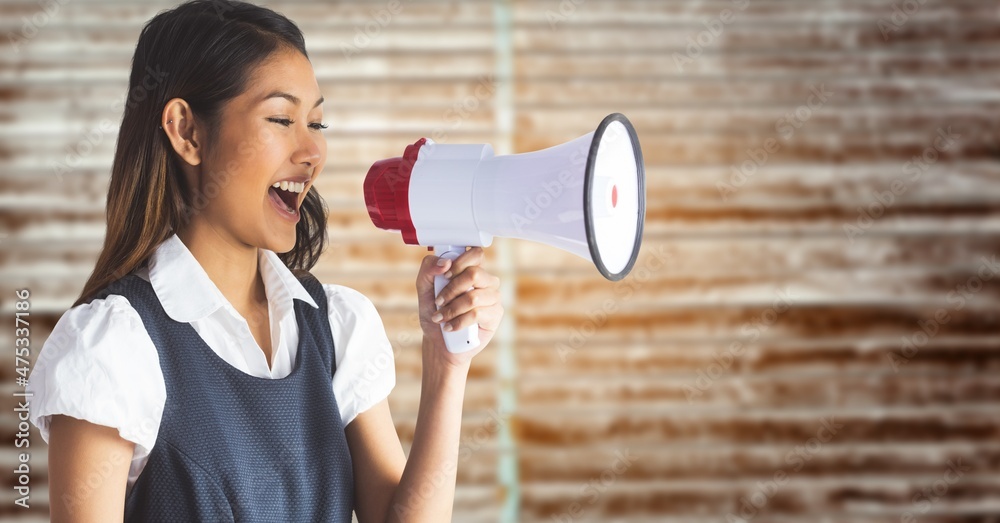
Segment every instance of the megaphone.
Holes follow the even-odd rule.
[[[379,229],[400,232],[405,243],[433,247],[436,255],[454,260],[470,246],[490,246],[495,236],[530,240],[557,247],[593,262],[601,275],[614,282],[626,276],[635,264],[641,243],[645,211],[644,164],[635,128],[623,114],[613,113],[602,119],[596,130],[566,143],[530,153],[495,156],[490,144],[441,144],[424,137],[406,147],[401,157],[379,160],[370,167],[364,183],[365,202],[371,220]],[[480,346],[477,323],[464,329],[442,332],[448,350],[456,354]],[[435,277],[435,297],[448,282],[443,276]]]

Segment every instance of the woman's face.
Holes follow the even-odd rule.
[[[205,152],[202,168],[202,184],[212,179],[220,189],[214,197],[206,188],[198,188],[210,200],[202,214],[216,227],[224,227],[237,241],[279,252],[287,252],[294,247],[300,206],[324,165],[326,157],[326,142],[320,128],[322,124],[322,99],[311,63],[300,52],[283,50],[277,52],[253,73],[247,91],[226,103],[210,149]],[[293,211],[287,211],[290,203]]]

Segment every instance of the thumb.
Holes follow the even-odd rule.
[[[416,280],[416,288],[418,297],[418,301],[421,312],[433,311],[437,308],[434,304],[434,277],[442,274],[451,268],[451,261],[447,259],[438,257],[434,255],[428,255],[423,258]],[[444,265],[438,265],[439,260],[443,261]]]

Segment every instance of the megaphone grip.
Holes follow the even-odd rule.
[[[478,322],[465,328],[446,332],[442,323],[442,334],[448,351],[452,353],[462,353],[477,348],[480,344]],[[443,245],[433,247],[436,256],[448,259],[453,261],[466,251],[464,246]],[[436,275],[434,281],[435,291],[435,299],[450,280],[441,275]]]

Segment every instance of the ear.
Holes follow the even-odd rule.
[[[193,166],[201,163],[204,152],[200,147],[201,139],[201,129],[197,124],[189,104],[181,98],[173,98],[165,105],[161,115],[161,128],[170,141],[173,148],[184,161]]]

